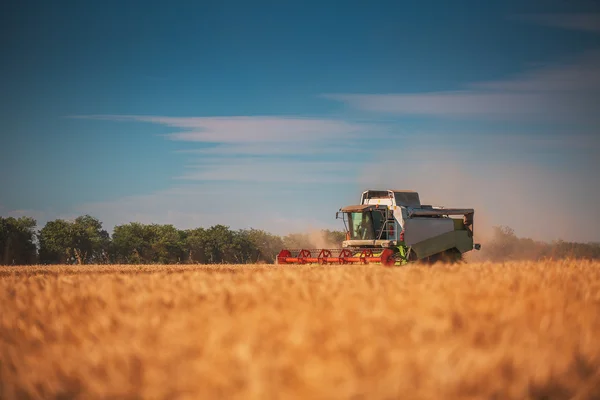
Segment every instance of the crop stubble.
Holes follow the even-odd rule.
[[[564,261],[422,267],[386,268],[379,266],[162,266],[0,267],[0,398],[233,398],[256,399],[285,398],[350,398],[357,399],[412,398],[517,398],[600,398],[600,262]]]

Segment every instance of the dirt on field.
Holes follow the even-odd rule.
[[[544,263],[470,264],[450,266],[386,268],[379,266],[114,266],[0,267],[0,399],[129,398],[174,399],[394,399],[600,399],[600,263],[581,261]]]

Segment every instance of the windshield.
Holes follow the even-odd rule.
[[[352,240],[373,240],[375,237],[373,228],[373,224],[372,217],[370,212],[360,213],[362,212],[355,212],[353,213],[348,213],[349,224],[350,238]]]
[[[381,230],[385,219],[383,211],[368,211],[364,212],[353,212],[347,213],[348,217],[350,238],[352,240],[371,240],[380,239],[379,236]],[[384,232],[382,239],[386,239],[388,234]]]

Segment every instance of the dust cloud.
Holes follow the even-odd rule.
[[[320,230],[311,230],[307,232],[307,236],[310,243],[313,248],[324,249],[339,248],[341,244],[332,242],[327,236],[326,233]]]
[[[501,162],[493,157],[483,162],[459,152],[447,152],[419,149],[409,154],[384,152],[371,164],[363,172],[357,180],[365,188],[418,190],[422,204],[448,207],[475,208],[475,241],[483,244],[491,238],[494,226],[507,226],[513,229],[516,235],[543,241],[565,240],[585,242],[600,241],[598,226],[600,215],[597,204],[600,199],[600,189],[566,171],[554,170],[532,162],[520,161]]]

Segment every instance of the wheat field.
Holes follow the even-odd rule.
[[[298,266],[234,265],[212,266],[60,266],[0,267],[0,398],[5,399],[139,399],[478,399],[600,399],[600,262],[560,261],[556,262],[530,262],[421,266],[390,268],[378,266]]]

